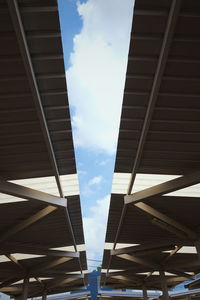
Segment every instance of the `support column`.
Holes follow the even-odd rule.
[[[143,298],[144,300],[148,300],[147,291],[145,284],[144,286],[143,284],[142,288],[143,294]]]
[[[198,258],[198,261],[200,261],[200,241],[196,241],[195,244],[196,249]]]
[[[161,285],[163,294],[162,296],[162,300],[169,300],[169,297],[167,284],[166,280],[165,273],[164,271],[159,271],[160,275]]]
[[[29,279],[30,278],[25,277],[27,278],[24,278],[23,288],[22,295],[22,300],[27,300],[28,294]]]
[[[43,291],[42,298],[42,300],[46,300],[47,299],[47,295],[46,291],[47,290]]]
[[[187,300],[191,300],[191,295],[187,295]]]

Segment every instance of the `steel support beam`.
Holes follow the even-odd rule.
[[[150,276],[151,278],[151,275],[155,272],[153,271],[149,272],[148,273],[144,279],[144,283],[145,282],[147,281]]]
[[[7,0],[7,5],[8,3],[9,10],[13,23],[17,38],[19,45],[20,50],[26,71],[29,83],[35,104],[36,109],[43,133],[48,151],[52,166],[55,176],[60,195],[62,197],[64,196],[61,185],[59,175],[57,164],[53,147],[46,120],[43,108],[40,94],[35,74],[30,54],[23,25],[21,18],[17,0]]]
[[[143,298],[144,300],[148,300],[147,290],[145,285],[142,286]]]
[[[169,297],[167,284],[165,274],[165,272],[163,271],[158,272],[160,273],[160,278],[162,290],[163,293],[162,298],[164,300],[169,300]]]
[[[47,290],[43,291],[42,298],[42,300],[47,300],[47,296],[46,291]]]
[[[181,0],[173,0],[170,9],[168,17],[167,25],[166,27],[161,49],[155,74],[154,76],[153,83],[146,113],[140,138],[139,143],[136,154],[133,168],[131,177],[128,188],[127,194],[131,194],[132,188],[135,178],[140,162],[146,138],[149,128],[153,113],[155,105],[158,95],[162,79],[167,61],[170,48],[172,41],[177,20],[178,15],[180,10]]]
[[[29,278],[24,278],[23,287],[22,296],[22,300],[27,300],[28,296],[28,290],[29,282]]]
[[[194,268],[200,267],[200,262],[197,257],[197,260],[190,261],[185,263],[181,262],[183,263],[171,263],[170,265],[170,262],[167,266],[168,269],[183,270],[187,269],[188,272],[193,272],[194,270]]]
[[[21,274],[21,276],[13,277],[8,279],[4,281],[0,284],[0,291],[2,291],[2,288],[8,287],[9,286],[22,279],[24,275],[25,274]]]
[[[21,288],[13,286],[6,286],[1,288],[0,287],[0,292],[5,293],[17,293],[17,294],[21,293]],[[22,300],[17,297],[14,299],[19,300],[17,299]]]
[[[145,247],[137,246],[133,246],[124,248],[114,249],[116,250],[111,250],[111,255],[128,254],[134,254],[134,256],[142,256],[151,254],[164,251],[175,249],[175,246],[173,245],[166,245],[166,242],[162,247],[162,243],[158,243],[157,247],[154,243],[154,245],[150,245]]]
[[[23,186],[13,183],[2,180],[0,180],[0,192],[6,194],[16,197],[28,200],[38,201],[44,204],[48,204],[52,205],[56,207],[66,207],[67,203],[67,202],[66,198],[62,198],[46,193],[36,190]]]
[[[134,285],[134,283],[138,284],[142,284],[142,281],[138,279],[135,277],[131,277],[120,275],[113,275],[109,277],[117,280],[118,280],[123,283],[127,285],[128,283],[129,287],[130,287]]]
[[[0,242],[3,242],[8,239],[12,236],[21,231],[32,225],[36,222],[40,220],[57,209],[56,207],[52,206],[48,206],[43,209],[39,211],[35,214],[23,221],[12,227],[5,232],[0,235]]]
[[[21,244],[20,245],[13,243],[10,245],[9,243],[8,246],[5,242],[5,244],[1,245],[0,250],[0,255],[5,255],[5,253],[9,255],[10,254],[14,253],[31,254],[50,256],[61,257],[67,257],[78,258],[80,257],[80,253],[78,252],[65,251],[57,250],[45,249],[43,248],[33,247]]]
[[[53,170],[59,192],[61,199],[64,195],[62,188],[56,159],[51,139],[46,119],[37,82],[28,45],[25,32],[23,25],[17,0],[7,0],[9,10],[13,23],[19,45],[20,50],[23,61],[26,71],[34,101],[41,127],[45,140],[49,155]],[[67,221],[69,225],[74,245],[75,251],[77,251],[76,241],[71,222],[68,210],[66,207],[66,213]],[[81,272],[82,274],[81,264],[80,260],[79,260]]]
[[[178,270],[170,269],[169,271],[166,265],[166,270],[171,273],[176,275],[180,277],[184,277],[188,280],[193,280],[194,278],[195,273],[193,276],[185,272],[183,272]]]
[[[172,233],[178,237],[179,239],[184,240],[187,238],[185,233],[176,228],[169,224],[164,222],[159,219],[155,218],[154,218],[151,220],[152,224],[153,224],[171,233]]]
[[[83,279],[84,277],[84,275],[82,274],[68,274],[67,275],[66,270],[61,271],[51,270],[44,270],[44,272],[42,271],[38,271],[38,274],[37,272],[31,273],[29,273],[30,277],[39,277],[37,276],[44,277],[53,277],[54,279],[51,280],[57,279],[62,280],[60,279],[74,278]]]
[[[120,258],[128,260],[141,265],[144,265],[155,270],[160,270],[161,266],[150,261],[145,259],[143,259],[134,255],[124,254],[119,254],[121,255],[117,255],[117,257],[121,257]]]
[[[162,213],[150,206],[142,202],[139,202],[134,204],[134,206],[138,208],[148,214],[158,219],[180,231],[184,233],[189,239],[194,240],[198,239],[198,237],[196,233],[186,226],[178,222],[173,219]]]
[[[169,259],[170,261],[170,258],[174,256],[182,247],[183,246],[175,246],[175,249],[170,252],[169,254],[162,262],[164,265]]]
[[[72,260],[70,259],[74,259],[70,257],[60,257],[62,258],[55,259],[48,262],[43,263],[39,264],[31,269],[29,270],[30,274],[32,274],[36,273],[40,271],[45,271],[43,270],[51,269],[61,264],[66,263],[66,262]]]
[[[193,172],[195,173],[185,175],[177,178],[154,186],[135,193],[130,195],[126,195],[124,198],[125,204],[134,203],[136,203],[142,201],[151,197],[153,197],[170,193],[187,187],[191,186],[200,182],[200,172]]]
[[[196,249],[198,258],[199,262],[200,260],[200,241],[196,241],[195,244]]]
[[[11,261],[21,269],[21,272],[22,270],[25,274],[26,273],[26,269],[25,268],[13,255],[9,254],[6,255],[10,260]]]
[[[189,283],[184,286],[184,287],[190,289],[188,290],[193,290],[199,287],[200,283],[200,279],[198,279],[194,280],[194,281]]]
[[[141,158],[146,138],[149,128],[157,98],[158,96],[161,83],[167,61],[169,52],[173,38],[176,24],[180,9],[181,0],[173,0],[171,4],[166,27],[159,57],[156,70],[154,77],[151,91],[150,95],[147,109],[145,117],[141,134],[135,158],[131,176],[127,191],[127,194],[130,195],[132,191],[132,188],[134,183],[137,170],[140,163]],[[124,205],[120,219],[115,238],[114,245],[114,249],[115,249],[120,232],[124,217],[126,213],[126,205]],[[109,265],[108,270],[109,272]],[[109,264],[110,266],[110,261]]]
[[[45,284],[43,282],[39,277],[36,276],[34,277],[37,282],[41,284],[40,285],[44,288],[45,288]]]
[[[53,289],[55,287],[62,286],[72,282],[75,281],[79,280],[79,278],[71,277],[70,279],[69,277],[67,278],[56,280],[52,280],[52,282],[47,285],[47,289]]]
[[[136,275],[135,276],[132,272],[127,274],[127,272],[125,269],[124,271],[120,271],[112,272],[107,274],[107,275],[105,276],[110,278],[110,277],[122,280],[134,281],[139,283],[142,284],[142,282],[140,278]]]

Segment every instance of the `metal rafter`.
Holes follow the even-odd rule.
[[[147,266],[153,269],[160,270],[161,266],[153,262],[139,257],[132,254],[133,255],[127,254],[121,254],[117,255],[117,257],[128,260],[129,261],[131,261],[138,264]]]
[[[169,217],[165,214],[164,214],[150,206],[142,202],[139,202],[134,204],[134,206],[138,208],[147,214],[152,216],[164,222],[164,223],[173,227],[186,235],[186,237],[187,237],[192,240],[196,240],[198,239],[198,235],[192,230],[186,226]]]
[[[9,0],[7,2],[14,27],[19,44],[20,50],[26,71],[30,86],[33,98],[37,112],[41,127],[45,140],[54,173],[59,192],[61,197],[64,197],[60,181],[58,169],[54,151],[49,132],[47,123],[42,104],[40,93],[38,86],[37,81],[35,74],[29,49],[26,38],[26,36],[21,18],[17,0]]]
[[[13,255],[9,254],[7,255],[6,255],[11,261],[21,269],[24,273],[24,275],[25,275],[27,271],[26,269],[22,264],[22,263],[17,260]],[[37,277],[35,277],[36,281],[38,281],[42,286],[44,289],[44,285],[41,280]]]
[[[157,253],[157,252],[170,250],[175,249],[175,246],[173,245],[168,245],[165,243],[166,244],[162,246],[162,243],[158,243],[158,245],[154,244],[153,245],[149,245],[149,247],[142,247],[142,248],[139,246],[133,246],[124,248],[114,249],[116,250],[111,250],[111,255],[128,254],[134,254],[135,256],[139,256],[148,255],[153,253]]]
[[[178,15],[180,10],[181,0],[173,0],[170,9],[166,28],[159,57],[157,67],[153,81],[152,87],[150,95],[147,109],[140,138],[135,159],[131,177],[128,188],[127,194],[131,194],[132,188],[135,178],[140,162],[143,149],[146,138],[152,117],[155,105],[159,91],[164,72],[167,61],[170,48],[173,37],[176,24]]]
[[[163,40],[159,57],[157,67],[153,81],[152,87],[151,91],[148,105],[144,121],[142,131],[140,138],[139,143],[137,150],[133,168],[132,173],[127,192],[127,194],[131,194],[132,188],[135,178],[138,167],[139,166],[143,149],[146,138],[150,124],[152,118],[153,112],[158,95],[160,86],[164,72],[166,63],[167,61],[170,48],[173,37],[176,24],[181,4],[181,0],[173,0],[170,9],[166,26]],[[115,239],[113,249],[115,249],[120,232],[124,217],[126,213],[127,206],[124,204],[122,211],[119,223],[117,230]],[[111,258],[110,258],[108,266],[107,272],[109,272],[109,267],[111,262]]]
[[[9,254],[8,254],[5,256],[11,260],[9,261],[11,261],[21,269],[21,271],[23,271],[25,275],[26,271],[26,269],[13,255]]]
[[[74,258],[68,257],[61,257],[44,263],[39,264],[35,266],[31,269],[29,270],[30,274],[39,272],[40,271],[44,271],[48,269],[51,269],[59,265],[67,262],[73,259]]]
[[[62,286],[72,282],[75,281],[79,280],[81,278],[75,277],[68,277],[66,278],[53,280],[47,284],[46,288],[47,290],[49,289],[53,289],[55,287]]]
[[[57,208],[53,206],[48,206],[43,209],[39,211],[33,215],[21,222],[12,227],[5,232],[0,235],[0,242],[3,242],[7,240],[12,236],[25,229],[33,224],[38,221],[45,217],[49,214],[55,211]]]
[[[66,198],[62,198],[43,192],[33,189],[23,186],[13,183],[2,180],[0,180],[0,192],[6,194],[16,197],[22,198],[22,199],[38,201],[44,204],[48,204],[52,205],[56,207],[66,207],[67,203],[67,202]]]
[[[126,283],[133,284],[135,282],[138,284],[142,284],[142,282],[139,278],[135,277],[131,277],[131,278],[127,276],[119,275],[113,275],[109,277],[117,280],[118,280],[123,283],[124,282],[128,282]]]
[[[45,140],[50,158],[53,170],[58,188],[60,195],[63,199],[64,196],[60,180],[58,167],[53,147],[51,140],[45,115],[42,104],[40,93],[37,82],[35,74],[29,49],[26,38],[26,36],[21,18],[17,0],[7,0],[7,2],[14,27],[18,41],[22,57],[26,71],[35,105]],[[77,251],[76,241],[68,211],[67,207],[66,212],[67,221],[69,225],[74,245],[75,251]],[[80,265],[81,269],[81,263],[79,259]]]
[[[131,195],[127,195],[124,197],[125,203],[125,204],[134,203],[135,203],[148,199],[148,198],[162,195],[166,194],[191,186],[200,182],[200,172],[192,172],[194,173],[187,174],[169,181],[156,185],[151,187],[132,194]]]
[[[6,243],[2,245],[0,251],[0,255],[16,253],[28,254],[32,254],[49,256],[64,257],[68,257],[79,258],[80,254],[79,252],[75,252],[58,250],[47,249],[33,246],[29,246],[25,244],[11,243]]]
[[[0,284],[0,292],[2,288],[9,286],[12,284],[13,284],[22,279],[23,279],[24,275],[25,274],[21,274],[20,276],[13,277],[8,279],[4,281]]]

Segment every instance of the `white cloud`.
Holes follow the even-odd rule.
[[[109,162],[109,160],[107,158],[106,160],[102,160],[99,162],[98,163],[99,166],[106,166]]]
[[[99,151],[104,151],[109,154],[114,153],[117,138],[124,84],[130,35],[131,22],[133,7],[133,0],[127,0],[123,1],[119,0],[89,0],[85,3],[77,3],[78,14],[82,17],[83,25],[81,32],[74,37],[74,50],[71,54],[70,61],[71,66],[67,71],[67,78],[69,98],[70,103],[74,108],[74,114],[72,118],[75,142],[76,146],[87,148]]]
[[[86,243],[87,257],[90,259],[98,259],[102,257],[105,238],[105,235],[107,219],[109,205],[110,195],[106,195],[105,197],[96,201],[96,205],[90,208],[91,216],[91,217],[83,217],[84,232]]]
[[[91,179],[88,183],[89,186],[96,185],[100,184],[102,182],[103,178],[101,175],[100,176],[96,176]]]
[[[88,197],[97,192],[97,188],[98,189],[100,188],[100,184],[103,180],[103,178],[100,174],[99,176],[96,176],[90,179],[83,187],[81,192],[83,193],[81,194]],[[95,185],[95,191],[93,188]]]
[[[87,171],[83,170],[78,170],[78,174],[81,175],[86,175],[87,173]]]

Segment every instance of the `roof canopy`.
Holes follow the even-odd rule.
[[[112,192],[106,238],[106,244],[111,250],[105,247],[101,282],[104,286],[120,288],[135,288],[162,289],[164,280],[166,285],[170,287],[182,281],[189,279],[200,270],[200,262],[196,251],[199,247],[199,234],[200,227],[199,214],[200,208],[198,183],[200,182],[199,170],[200,162],[200,123],[199,114],[200,104],[199,100],[200,88],[199,82],[200,74],[200,46],[199,42],[200,30],[200,5],[199,1],[170,0],[162,1],[136,0],[135,4],[122,111]]]
[[[16,297],[23,293],[26,297],[31,297],[73,290],[84,286],[84,272],[87,268],[85,251],[78,185],[67,95],[66,83],[57,2],[53,0],[43,1],[35,0],[1,1],[0,8],[1,25],[0,34],[0,59],[1,63],[0,74],[0,142],[1,153],[0,158],[0,243],[0,291]]]

